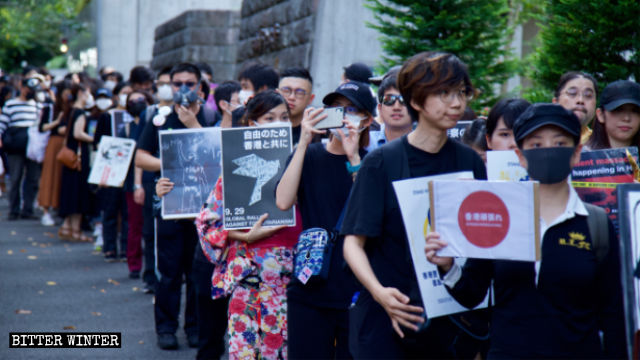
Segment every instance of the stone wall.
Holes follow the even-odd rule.
[[[257,61],[271,65],[279,70],[293,66],[310,67],[315,26],[316,11],[319,0],[244,0],[242,6],[240,32],[237,57],[238,71],[249,62]]]
[[[155,31],[155,41],[153,49],[153,59],[150,66],[157,71],[166,66],[171,66],[181,62],[206,62],[214,68],[214,82],[221,82],[235,77],[236,56],[240,25],[240,17],[238,11],[214,11],[192,10],[187,11],[157,27]]]

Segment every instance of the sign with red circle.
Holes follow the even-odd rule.
[[[458,225],[468,241],[477,246],[483,248],[495,247],[504,240],[509,230],[510,224],[509,214],[505,204],[499,197],[492,193],[487,191],[477,191],[470,194],[462,201],[458,214]]]

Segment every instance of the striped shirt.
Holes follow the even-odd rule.
[[[8,127],[28,127],[37,123],[42,106],[41,104],[35,102],[35,100],[31,100],[23,101],[18,98],[13,98],[15,99],[8,100],[5,104],[0,115],[0,135],[4,133]]]

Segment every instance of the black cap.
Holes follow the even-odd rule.
[[[377,76],[371,77],[369,79],[370,83],[374,84],[372,85],[380,86],[383,80],[390,76],[395,75],[400,71],[402,65],[396,65],[392,67],[391,67],[385,74]]]
[[[112,97],[112,93],[109,89],[103,88],[101,88],[96,91],[96,97],[104,96],[110,98]]]
[[[323,103],[326,105],[331,105],[337,96],[342,95],[351,101],[354,105],[360,109],[365,110],[375,116],[376,101],[368,85],[364,83],[355,81],[351,81],[340,85],[334,92],[327,95],[323,98]]]
[[[600,99],[601,105],[606,111],[611,111],[625,104],[634,104],[640,107],[640,85],[634,82],[626,80],[618,80],[607,85],[603,91]]]
[[[513,127],[514,139],[519,146],[525,137],[541,127],[547,125],[553,125],[561,128],[570,134],[574,139],[575,145],[579,144],[581,132],[581,125],[579,120],[574,113],[557,104],[541,103],[530,105],[515,121]]]
[[[353,63],[344,68],[345,78],[350,81],[356,81],[365,83],[369,83],[369,78],[373,76],[372,71],[370,67],[363,63]]]

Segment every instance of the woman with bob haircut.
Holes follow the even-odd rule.
[[[523,99],[511,98],[506,98],[497,102],[491,109],[488,116],[486,126],[486,133],[487,147],[491,150],[514,150],[517,148],[513,133],[513,125],[518,116],[524,112],[531,104],[527,101]]]
[[[395,180],[465,171],[472,171],[476,179],[486,179],[485,166],[479,155],[470,148],[447,137],[447,130],[454,127],[463,114],[474,92],[465,64],[453,54],[440,52],[424,52],[413,56],[405,62],[398,74],[397,87],[407,104],[410,115],[418,122],[414,131],[371,152],[363,162],[351,193],[341,233],[345,235],[344,257],[354,274],[364,287],[350,313],[350,349],[355,358],[450,358],[455,355],[450,347],[458,331],[447,318],[425,319],[421,299],[398,203],[392,185]]]

